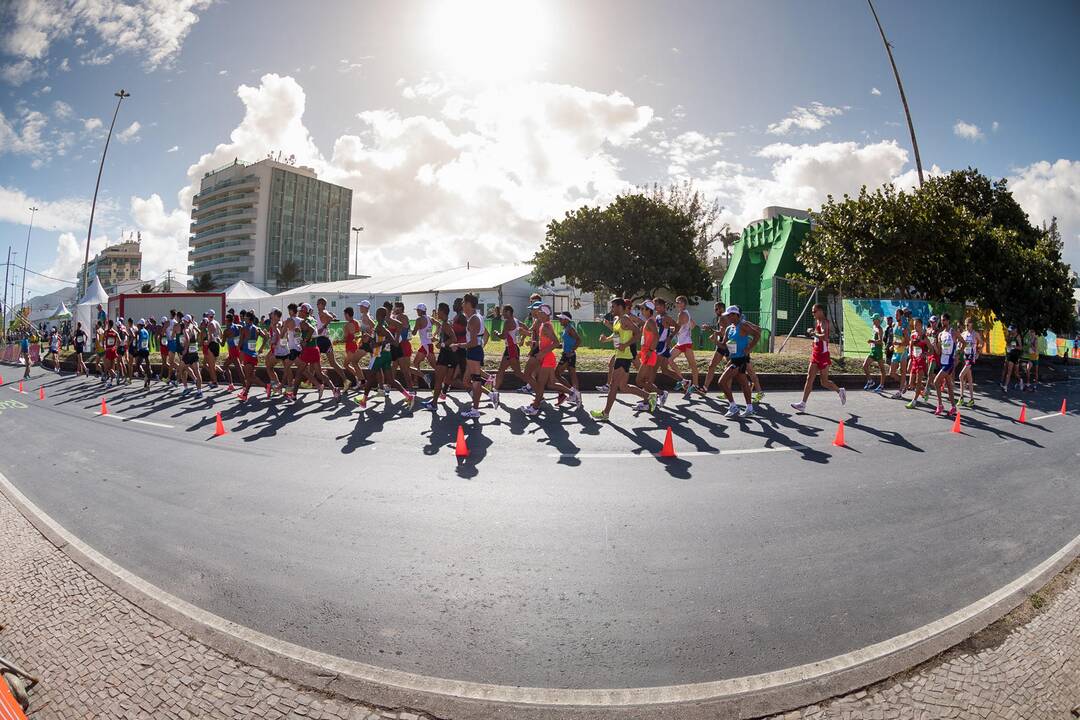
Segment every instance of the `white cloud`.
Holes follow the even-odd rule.
[[[211,0],[144,0],[140,1],[82,0],[72,3],[62,0],[13,0],[5,10],[3,28],[0,32],[0,51],[20,59],[17,63],[0,70],[0,77],[17,86],[32,74],[44,71],[44,63],[51,45],[58,40],[73,37],[76,46],[85,44],[83,34],[93,32],[100,43],[99,47],[81,59],[82,64],[103,64],[111,61],[113,51],[138,55],[148,71],[171,64],[178,54],[187,35],[199,18],[198,13],[210,5]],[[66,58],[59,69],[65,70],[69,67]]]
[[[58,70],[62,72],[67,72],[71,71],[69,58],[65,57],[58,66]]]
[[[58,278],[70,278],[73,282],[82,268],[86,257],[86,233],[84,227],[79,237],[71,232],[63,232],[57,238],[56,254],[51,265],[44,270],[43,274]],[[108,237],[103,234],[92,238],[89,253],[91,259],[108,245]],[[55,283],[43,278],[38,278],[38,283],[43,289],[59,287],[59,283]]]
[[[0,66],[0,79],[14,86],[20,86],[32,78],[39,74],[32,62],[26,59],[12,63],[10,63]]]
[[[141,124],[137,121],[133,121],[128,127],[117,133],[117,138],[121,143],[126,143],[134,141],[136,142],[141,139],[138,134],[141,129]]]
[[[175,145],[171,147],[165,152],[170,153],[174,153],[178,151],[179,149],[179,145]]]
[[[161,197],[155,193],[148,198],[131,197],[130,202],[130,211],[132,220],[141,233],[142,265],[142,273],[145,278],[156,277],[171,268],[182,273],[187,273],[190,214],[178,208],[166,213]]]
[[[784,135],[796,130],[809,131],[819,130],[831,122],[828,118],[842,115],[846,108],[827,106],[815,101],[811,103],[810,107],[795,106],[791,114],[782,120],[771,124],[767,127],[767,132],[771,134]]]
[[[228,74],[228,70],[224,69],[220,70],[216,73],[220,76],[224,76]]]
[[[46,85],[32,92],[32,95],[36,97],[49,94],[52,90],[52,86]]]
[[[0,185],[0,221],[23,224],[28,221],[27,208],[33,206],[39,208],[34,220],[35,228],[52,231],[71,231],[81,229],[85,232],[89,216],[90,200],[81,198],[68,198],[52,201],[29,196],[21,190],[17,188]],[[97,213],[97,218],[113,216],[115,208],[110,200],[99,197]]]
[[[0,155],[6,152],[15,154],[32,156],[43,159],[49,156],[49,146],[43,134],[49,119],[41,112],[35,111],[24,111],[18,119],[9,119],[0,110]]]
[[[84,130],[89,132],[101,128],[103,125],[102,120],[98,118],[94,117],[95,118],[87,118],[83,120]]]
[[[997,122],[996,120],[992,122],[991,130],[996,133],[999,129],[1000,125],[998,121]]]
[[[1017,169],[1008,179],[1010,188],[1014,196],[1028,214],[1034,224],[1048,223],[1053,217],[1057,217],[1064,247],[1063,256],[1076,270],[1080,270],[1080,160],[1059,159],[1055,162],[1042,161]]]
[[[53,113],[56,118],[61,120],[65,120],[69,118],[73,115],[73,108],[68,103],[58,100],[53,103]]]
[[[880,90],[876,87],[872,87],[871,91],[870,92],[872,95],[879,96],[882,94]]]
[[[956,136],[966,140],[973,141],[981,140],[985,138],[984,134],[980,128],[976,125],[962,120],[957,120],[953,127],[953,132]]]

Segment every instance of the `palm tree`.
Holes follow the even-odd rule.
[[[276,275],[277,288],[279,292],[290,288],[297,284],[300,279],[300,269],[295,261],[288,261],[280,267]]]

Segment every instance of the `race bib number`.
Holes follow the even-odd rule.
[[[918,358],[923,355],[923,351],[921,347],[915,346],[912,350],[912,357]]]
[[[257,342],[256,340],[247,340],[247,348],[250,353],[256,353]]]

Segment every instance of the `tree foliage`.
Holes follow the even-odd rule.
[[[974,169],[968,169],[929,179],[921,188],[908,192],[888,184],[871,192],[864,187],[857,197],[829,198],[813,216],[813,226],[798,255],[811,282],[841,289],[849,296],[919,298],[959,302],[972,301],[1007,322],[1038,330],[1071,328],[1073,322],[1069,270],[1061,256],[1061,240],[1055,222],[1043,229],[1032,225],[1003,180],[994,182]]]
[[[144,294],[148,294],[153,292],[153,284],[149,282],[143,284],[140,288],[140,293]]]
[[[196,292],[212,292],[214,289],[214,284],[210,273],[204,273],[204,274],[193,279],[193,281],[189,290]]]
[[[276,274],[276,284],[279,291],[290,289],[298,283],[301,274],[298,264],[294,261],[290,260],[280,266]]]
[[[662,288],[694,298],[708,296],[712,289],[707,267],[700,254],[703,242],[701,218],[685,208],[664,201],[652,193],[635,192],[621,195],[605,208],[584,206],[549,223],[544,241],[533,259],[534,267],[532,282],[539,284],[561,277],[587,292],[609,292],[619,296],[636,298],[650,296]]]

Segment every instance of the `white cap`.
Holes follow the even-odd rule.
[[[159,322],[163,324],[169,321],[167,316],[162,316]]]
[[[214,317],[216,313],[215,312],[212,308],[207,311],[207,315],[210,317]]]
[[[552,310],[550,306],[546,304],[541,304],[538,309],[547,316],[551,316]]]
[[[648,300],[646,300],[642,305],[652,311],[655,311],[655,305],[652,301]]]
[[[370,301],[366,300],[361,300],[358,305],[359,307],[370,308],[371,304]]]
[[[724,314],[727,315],[733,314],[737,315],[741,315],[741,309],[736,305],[731,305],[727,307],[727,308]]]
[[[183,315],[183,321],[186,322],[191,322],[192,320],[192,316],[188,314]]]
[[[415,310],[423,312],[427,312],[427,307],[425,303],[417,303]]]
[[[140,318],[137,323],[137,325],[145,325],[146,323],[145,319],[141,318]]]
[[[310,312],[312,310],[312,306],[308,303],[305,302],[300,305],[300,309],[306,310]]]

